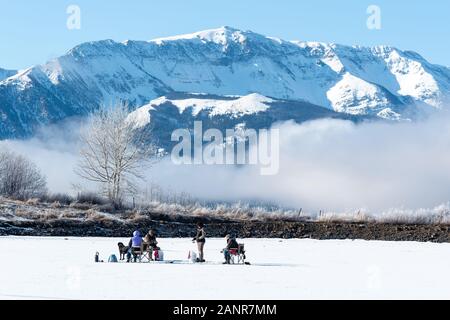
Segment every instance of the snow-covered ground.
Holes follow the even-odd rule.
[[[116,244],[127,239],[69,238],[35,238],[8,237],[0,239],[0,299],[203,299],[398,299],[450,299],[450,244],[406,243],[351,241],[333,241],[254,239],[245,240],[251,266],[225,266],[220,264],[222,258],[220,251],[224,244],[224,239],[209,239],[206,245],[206,259],[212,263],[203,265],[195,264],[119,264],[94,263],[94,254],[98,250],[105,261],[110,253],[117,254]],[[166,260],[187,260],[188,251],[195,247],[188,239],[160,239],[160,245],[164,250]]]

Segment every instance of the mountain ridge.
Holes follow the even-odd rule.
[[[300,123],[324,118],[351,121],[357,123],[365,121],[373,121],[374,117],[364,116],[355,116],[336,112],[332,110],[305,102],[277,99],[264,96],[256,93],[243,96],[219,96],[204,94],[189,94],[176,92],[156,99],[130,113],[128,118],[136,125],[135,129],[143,133],[144,141],[151,141],[159,147],[169,151],[177,143],[171,140],[172,131],[181,128],[193,130],[195,121],[201,121],[203,130],[214,129],[219,129],[225,137],[227,129],[234,130],[237,135],[243,134],[246,129],[269,129],[273,124],[289,121]]]
[[[12,76],[18,72],[17,70],[12,70],[0,68],[0,81],[1,81],[7,78]]]
[[[103,105],[125,100],[135,109],[159,97],[175,92],[212,94],[220,96],[232,95],[243,96],[255,93],[278,99],[306,102],[338,112],[358,116],[376,116],[394,120],[411,118],[425,110],[440,110],[450,98],[450,68],[429,63],[417,53],[388,46],[367,47],[296,41],[287,41],[229,27],[224,27],[189,34],[144,41],[129,40],[122,42],[103,40],[83,43],[71,49],[64,55],[41,65],[35,66],[0,80],[0,118],[2,122],[0,138],[22,137],[32,135],[36,127],[61,120],[71,116],[83,116]]]

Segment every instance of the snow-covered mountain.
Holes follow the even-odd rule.
[[[368,117],[357,116],[341,113],[322,107],[305,102],[271,98],[258,94],[251,94],[244,96],[220,96],[205,94],[171,93],[156,99],[132,112],[129,117],[137,124],[137,129],[142,130],[149,140],[166,149],[170,150],[174,143],[171,142],[171,135],[174,130],[180,128],[194,129],[194,121],[201,121],[204,130],[215,128],[221,129],[225,136],[225,129],[236,129],[238,133],[245,128],[249,128],[257,130],[270,127],[274,123],[292,120],[298,123],[323,118],[341,119],[356,122],[364,120]]]
[[[5,79],[11,76],[12,76],[18,72],[15,70],[9,70],[1,68],[0,69],[0,81]]]
[[[431,64],[418,54],[384,46],[370,48],[311,42],[286,41],[228,27],[222,28],[184,35],[147,41],[127,41],[120,43],[109,40],[85,43],[74,48],[66,54],[43,65],[32,67],[0,81],[0,137],[17,137],[32,134],[36,126],[76,115],[84,115],[102,104],[109,104],[119,100],[125,100],[135,107],[142,106],[159,97],[176,92],[245,96],[254,92],[275,99],[301,101],[351,115],[368,115],[391,119],[410,118],[416,111],[441,108],[450,96],[450,68]],[[259,107],[249,104],[249,110]]]

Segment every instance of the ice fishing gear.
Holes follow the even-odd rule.
[[[118,263],[118,259],[117,259],[116,255],[113,254],[109,257],[108,262],[109,263]]]
[[[188,259],[191,263],[196,263],[197,261],[197,253],[195,251],[191,250],[190,252],[189,250]]]

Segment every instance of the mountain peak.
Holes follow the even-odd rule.
[[[254,33],[250,31],[244,31],[228,26],[223,26],[218,28],[205,30],[192,33],[162,38],[158,38],[150,41],[151,42],[161,43],[170,41],[187,40],[197,40],[204,42],[212,42],[224,45],[230,42],[243,42],[247,39],[247,35]]]

